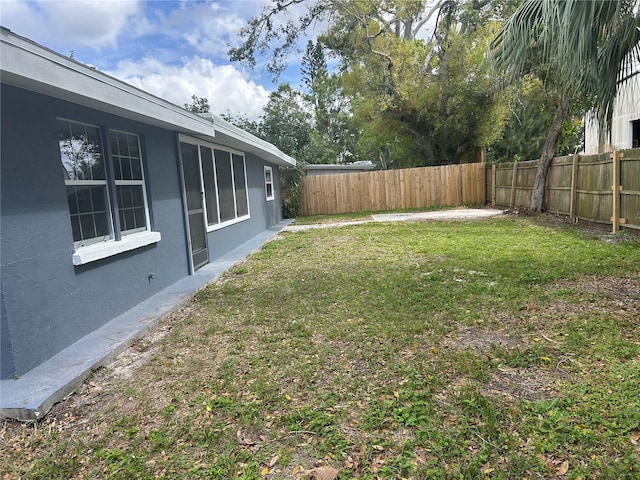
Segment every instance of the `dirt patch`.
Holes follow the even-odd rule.
[[[551,286],[549,290],[569,289],[581,293],[601,295],[617,300],[623,300],[625,304],[638,306],[640,299],[640,278],[611,276],[603,277],[589,276],[585,276],[573,281],[565,281],[559,282]]]
[[[137,340],[128,348],[121,353],[108,367],[115,376],[127,379],[131,378],[137,369],[144,365],[158,349],[158,342],[170,332],[172,327],[168,324],[164,324],[153,328],[144,337]]]
[[[552,388],[553,380],[548,370],[540,367],[513,368],[504,366],[500,366],[493,374],[489,381],[479,387],[484,395],[502,397],[509,401],[527,400],[532,401],[550,398],[558,393]],[[464,326],[459,329],[457,335],[449,338],[445,341],[445,345],[456,349],[472,351],[476,354],[484,354],[488,352],[494,347],[500,347],[512,351],[517,351],[526,346],[526,342],[521,338],[503,331],[489,329],[485,327],[472,327]],[[460,379],[454,386],[459,386],[469,383],[464,379]]]
[[[544,370],[531,368],[521,369],[510,369],[500,368],[493,375],[490,381],[482,386],[482,392],[486,395],[499,396],[506,397],[508,400],[515,401],[522,399],[532,401],[547,399],[557,395],[555,389],[550,386],[552,383],[548,373]]]
[[[568,281],[561,281],[549,286],[546,291],[551,295],[562,290],[568,290],[577,293],[581,301],[575,302],[565,302],[561,297],[552,301],[543,311],[543,316],[556,320],[560,320],[574,314],[584,313],[606,315],[615,315],[619,323],[624,325],[623,336],[635,342],[638,341],[637,332],[640,327],[640,277],[626,277],[608,276],[604,277],[584,276],[576,280]]]
[[[468,349],[478,353],[482,353],[490,350],[492,345],[511,349],[522,346],[522,340],[505,332],[476,327],[469,327],[465,326],[460,328],[457,335],[446,339],[444,345],[450,347],[462,349]]]

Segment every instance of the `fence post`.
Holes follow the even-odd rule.
[[[613,182],[612,189],[612,233],[616,233],[619,231],[621,219],[620,218],[620,193],[621,189],[620,182],[620,158],[624,155],[619,151],[617,150],[613,152],[612,175]]]
[[[515,206],[516,189],[517,171],[517,162],[514,162],[513,168],[512,179],[511,195],[510,202],[510,207],[512,210]]]
[[[462,193],[463,188],[462,169],[462,164],[458,164],[458,169],[457,167],[458,173],[458,205],[462,205],[463,203],[463,191]]]
[[[494,162],[491,167],[491,203],[492,207],[495,207],[496,203],[496,184],[497,172],[496,165]]]
[[[579,161],[580,155],[575,153],[573,157],[572,170],[571,184],[570,205],[570,212],[569,214],[571,222],[575,222],[576,218],[577,187],[578,183]]]

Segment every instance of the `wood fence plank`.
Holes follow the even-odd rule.
[[[577,191],[579,168],[579,163],[580,155],[574,153],[572,161],[571,186],[571,190],[570,205],[569,214],[571,222],[575,222],[576,218],[576,213]]]
[[[511,197],[509,206],[513,209],[515,207],[516,191],[517,181],[516,183],[517,177],[518,162],[514,162],[513,167],[512,179],[511,190]]]
[[[612,233],[618,233],[620,226],[620,164],[621,152],[616,150],[613,154],[612,177],[612,228]]]

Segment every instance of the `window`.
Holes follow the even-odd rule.
[[[58,119],[59,145],[61,161],[65,180],[74,246],[77,253],[81,251],[86,255],[74,255],[74,265],[84,263],[159,241],[160,234],[137,236],[135,240],[122,241],[129,235],[149,231],[149,218],[140,145],[138,135],[110,130],[107,137],[111,156],[107,160],[100,127],[67,120]],[[100,245],[115,241],[121,245],[115,248],[100,249]]]
[[[110,136],[115,188],[117,193],[117,208],[121,231],[122,235],[146,231],[148,226],[146,194],[144,186],[142,161],[138,137],[127,133],[111,131]]]
[[[188,144],[199,152],[207,222],[209,231],[218,228],[249,218],[249,208],[245,158],[243,154],[219,147],[208,146],[203,144]]]
[[[63,121],[59,121],[59,143],[61,159],[64,172],[74,243],[79,246],[106,240],[113,238],[113,227],[108,205],[109,201],[106,177],[106,169],[99,127]]]
[[[266,200],[271,201],[269,200],[274,200],[273,177],[272,166],[265,166],[264,169],[265,182]]]

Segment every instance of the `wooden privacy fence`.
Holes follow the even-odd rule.
[[[554,158],[549,171],[545,196],[545,207],[547,211],[567,215],[573,220],[580,219],[600,223],[612,224],[614,232],[618,231],[620,224],[632,228],[640,229],[640,149],[634,149],[594,155],[576,155]],[[492,205],[512,208],[529,206],[537,167],[539,160],[487,166],[487,194]]]
[[[331,214],[364,211],[379,211],[410,208],[424,208],[437,205],[448,206],[478,204],[486,204],[485,176],[486,171],[484,162],[455,165],[330,175],[308,176],[303,177],[303,192],[302,215]]]

